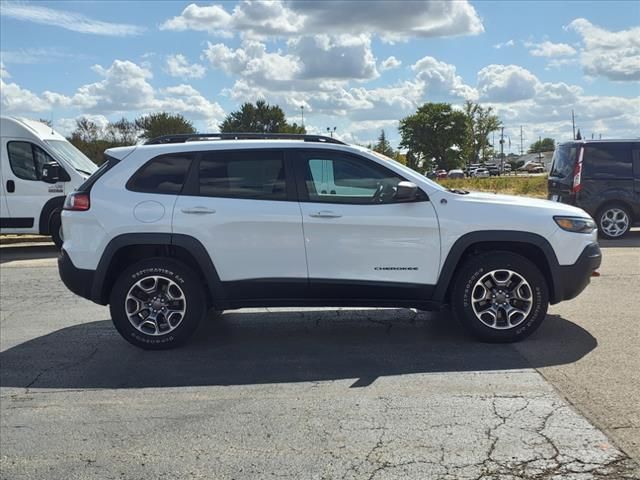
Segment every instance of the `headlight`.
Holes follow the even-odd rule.
[[[561,229],[568,231],[578,233],[591,233],[597,228],[595,222],[591,219],[585,218],[575,217],[553,216],[554,220]]]

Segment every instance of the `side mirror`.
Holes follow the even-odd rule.
[[[50,162],[43,165],[42,170],[41,180],[47,183],[55,183],[59,181],[62,175],[62,167],[56,162]]]
[[[402,181],[397,184],[396,191],[394,198],[397,201],[412,201],[417,197],[418,189],[417,185],[412,182],[406,181]]]

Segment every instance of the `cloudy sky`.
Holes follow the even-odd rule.
[[[68,134],[78,116],[88,116],[99,123],[158,110],[177,111],[192,120],[200,131],[215,131],[224,116],[244,102],[263,98],[282,107],[291,121],[299,122],[303,105],[305,126],[313,133],[336,127],[338,135],[350,142],[368,143],[383,127],[396,147],[399,140],[396,123],[426,101],[447,101],[460,106],[466,98],[493,107],[501,117],[515,153],[519,147],[520,126],[524,128],[525,147],[540,136],[550,136],[560,141],[571,139],[571,110],[575,109],[576,123],[585,137],[640,137],[640,2],[438,1],[265,2],[248,0],[237,2],[4,2],[0,3],[1,89],[1,114],[53,119],[57,129]]]

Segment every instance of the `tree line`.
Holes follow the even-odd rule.
[[[491,107],[487,107],[468,101],[459,109],[448,103],[426,103],[419,107],[416,112],[400,120],[399,129],[401,140],[397,148],[393,148],[384,130],[380,132],[376,143],[367,146],[414,169],[423,171],[438,168],[449,170],[466,164],[486,162],[496,157],[495,147],[489,141],[489,135],[501,129],[502,123]],[[69,141],[82,151],[97,164],[101,164],[104,150],[113,147],[135,144],[139,141],[170,134],[197,133],[193,124],[180,114],[161,112],[141,116],[131,121],[125,118],[100,126],[85,117],[76,120],[76,127],[69,137]],[[230,113],[219,126],[219,132],[288,133],[305,134],[305,126],[287,122],[284,111],[277,105],[270,105],[263,100],[242,104],[239,110]],[[532,144],[529,151],[534,153],[554,150],[554,139],[544,138]]]

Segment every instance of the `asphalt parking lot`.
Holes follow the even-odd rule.
[[[517,345],[486,345],[467,338],[447,312],[431,314],[401,309],[262,309],[227,312],[221,319],[204,321],[194,341],[180,350],[146,353],[126,343],[112,328],[107,309],[72,295],[59,281],[52,247],[3,247],[0,254],[0,474],[2,479],[181,478],[247,479],[262,478],[319,479],[539,479],[640,478],[640,354],[638,321],[640,317],[640,230],[620,242],[604,242],[602,273],[578,299],[552,307],[544,326],[529,339]]]

